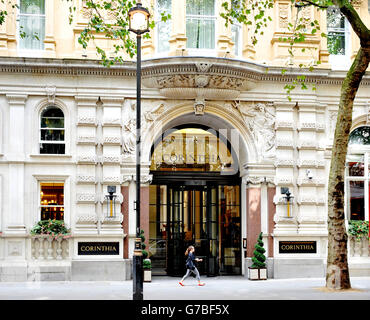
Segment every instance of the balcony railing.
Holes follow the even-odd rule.
[[[69,243],[70,243],[69,238],[58,237],[56,239],[50,236],[44,235],[37,235],[31,237],[31,249],[32,259],[37,261],[56,260],[68,260],[70,257]]]
[[[350,236],[349,239],[349,256],[350,258],[355,257],[369,257],[369,241],[368,237],[365,237],[360,240],[361,241],[356,241],[355,238]]]

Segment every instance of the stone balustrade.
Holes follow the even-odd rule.
[[[31,249],[32,259],[36,261],[59,260],[65,260],[70,258],[69,242],[70,242],[68,237],[60,237],[54,238],[50,236],[46,235],[37,235],[31,237]]]
[[[368,237],[365,237],[358,241],[353,237],[349,236],[349,256],[350,258],[355,257],[369,257],[369,241]]]

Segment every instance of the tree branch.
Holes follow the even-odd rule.
[[[313,1],[308,0],[305,0],[301,1],[296,1],[295,4],[296,7],[302,7],[311,6],[311,5],[322,9],[326,9],[329,7],[327,6],[321,5]]]
[[[351,25],[353,30],[359,38],[362,47],[370,47],[370,32],[369,30],[363,22],[361,18],[351,4],[346,0],[337,0],[333,1],[339,8],[341,12],[347,19]]]

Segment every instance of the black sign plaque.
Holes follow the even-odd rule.
[[[78,255],[119,255],[119,242],[78,242]]]
[[[283,254],[290,253],[294,254],[295,253],[317,253],[317,245],[316,241],[279,241],[279,253]]]

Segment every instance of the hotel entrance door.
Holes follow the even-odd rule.
[[[239,186],[219,185],[202,181],[197,181],[198,185],[194,185],[194,181],[164,185],[151,185],[150,228],[150,235],[149,254],[152,261],[153,274],[165,274],[175,276],[182,276],[185,271],[185,259],[184,252],[189,245],[195,245],[195,255],[204,261],[197,264],[201,275],[214,276],[221,274],[241,274],[241,246],[240,223],[240,203]]]

